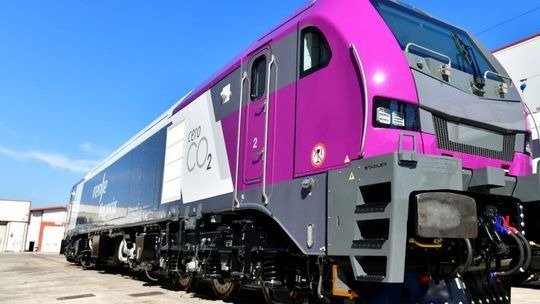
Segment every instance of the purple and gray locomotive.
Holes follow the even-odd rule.
[[[540,212],[540,177],[531,173],[530,133],[521,97],[502,66],[467,32],[432,17],[414,8],[388,0],[314,0],[259,40],[207,82],[189,94],[133,138],[74,186],[71,197],[69,229],[63,244],[67,259],[87,267],[122,266],[145,272],[150,280],[172,280],[184,290],[191,290],[201,280],[209,281],[217,297],[228,300],[242,287],[260,288],[268,303],[313,303],[324,300],[352,303],[509,303],[510,285],[540,270],[540,223],[533,217]]]

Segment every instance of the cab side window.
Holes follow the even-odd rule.
[[[331,58],[331,51],[328,43],[321,31],[313,27],[305,28],[301,33],[300,67],[300,78],[301,78],[327,66]]]
[[[265,94],[266,82],[266,77],[267,61],[265,55],[262,55],[255,60],[252,65],[251,72],[251,78],[250,97],[252,101],[261,98]]]

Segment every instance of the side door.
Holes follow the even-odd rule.
[[[350,161],[358,158],[360,150],[363,126],[363,104],[362,89],[350,50],[347,44],[339,38],[334,28],[325,24],[318,24],[313,20],[304,20],[299,26],[300,34],[298,55],[299,59],[298,69],[295,141],[295,177],[322,172],[347,165]]]
[[[245,125],[243,172],[243,181],[246,187],[257,184],[264,184],[266,171],[268,135],[269,113],[270,106],[268,102],[269,94],[268,81],[271,68],[270,64],[272,55],[270,47],[266,46],[261,50],[255,53],[250,57],[247,67],[247,78],[248,76],[246,95],[247,105],[246,110]]]

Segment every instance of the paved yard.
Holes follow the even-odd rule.
[[[65,261],[64,256],[27,253],[19,254],[0,253],[0,303],[35,304],[41,303],[76,304],[93,304],[110,303],[117,304],[152,303],[167,304],[171,303],[180,304],[203,304],[210,303],[217,304],[226,302],[218,301],[211,297],[212,293],[211,289],[208,285],[202,284],[195,295],[179,291],[170,290],[158,285],[152,285],[142,279],[129,273],[105,273],[100,271],[86,270]],[[253,291],[243,291],[235,303],[242,304],[265,303],[259,292]]]
[[[0,253],[0,303],[15,303],[26,304],[49,303],[68,304],[135,303],[186,304],[225,303],[211,298],[211,289],[205,285],[200,287],[198,293],[194,294],[171,290],[158,286],[152,285],[139,278],[127,273],[106,273],[90,270],[86,271],[65,261],[64,257],[59,255],[48,255],[28,253],[18,254]],[[532,287],[539,288],[513,288],[513,303],[528,304],[540,304],[540,284]],[[254,304],[265,303],[259,292],[246,290],[242,292],[235,304]]]

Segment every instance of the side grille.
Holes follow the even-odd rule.
[[[438,147],[440,149],[474,155],[507,161],[512,161],[514,156],[515,138],[515,134],[504,134],[496,133],[503,138],[503,147],[502,151],[494,150],[483,147],[480,147],[462,143],[455,142],[450,140],[448,132],[448,124],[446,120],[434,115],[433,117]],[[486,134],[494,134],[495,132],[489,130],[485,130]]]

